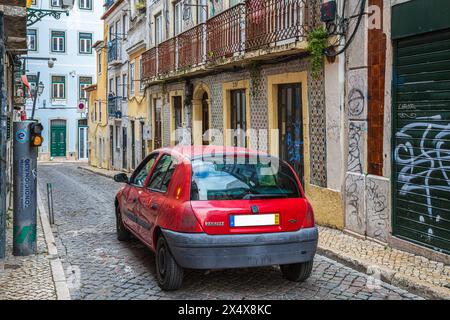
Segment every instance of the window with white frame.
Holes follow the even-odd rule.
[[[139,80],[140,88],[140,92],[143,92],[144,90],[144,83],[142,79],[143,78],[142,73],[143,75],[143,62],[142,55],[139,60]]]
[[[82,54],[91,54],[92,52],[92,33],[79,33],[79,53]]]
[[[125,98],[129,97],[128,96],[128,93],[127,89],[128,91],[127,80],[127,74],[123,74],[122,77],[122,86],[123,90],[122,88],[123,93],[122,97]]]
[[[87,92],[84,90],[83,89],[88,86],[92,84],[92,77],[79,77],[79,98],[80,100],[85,99],[87,99]]]
[[[51,92],[53,101],[54,100],[62,100],[66,98],[66,80],[65,76],[52,76],[52,88]]]
[[[27,38],[28,50],[31,51],[37,51],[37,30],[35,29],[27,29]]]
[[[62,53],[65,52],[65,43],[66,35],[64,31],[52,31],[51,34],[51,51],[54,52],[58,52]]]
[[[163,24],[162,15],[160,12],[159,14],[155,16],[155,45],[157,45],[163,41]]]
[[[135,62],[134,62],[130,64],[130,93],[133,94],[134,94],[135,90]]]
[[[118,75],[117,77],[116,75],[115,82],[115,92],[117,97],[121,97],[121,93],[122,89],[121,91],[120,79],[120,75]]]
[[[79,8],[83,10],[91,10],[92,8],[92,0],[79,0]]]
[[[100,75],[102,72],[102,54],[101,50],[100,50],[97,55],[97,71]]]
[[[177,1],[179,2],[174,3],[174,35],[177,35],[181,33],[183,28],[182,11],[182,1]]]
[[[109,81],[109,93],[115,93],[114,90],[114,78],[110,78]]]
[[[197,0],[197,22],[198,24],[206,22],[207,18],[207,0]]]

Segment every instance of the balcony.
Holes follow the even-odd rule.
[[[109,94],[108,99],[108,115],[109,117],[116,118],[120,119],[122,116],[120,101],[120,97],[116,97],[115,95],[111,94]]]
[[[305,51],[307,34],[310,29],[308,14],[308,2],[316,3],[310,0],[268,0],[264,1],[248,0],[224,11],[202,23],[174,37],[169,39],[144,53],[143,58],[143,80],[157,81],[187,73],[192,74],[206,71],[207,66],[219,65],[227,66],[236,63],[245,63],[257,55],[259,59],[270,59],[277,55],[289,53],[293,54]]]
[[[120,45],[118,40],[117,38],[108,42],[108,63],[113,65],[121,62],[120,49]]]

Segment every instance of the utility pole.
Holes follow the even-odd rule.
[[[6,146],[8,121],[7,120],[6,94],[5,81],[5,54],[4,31],[4,13],[0,10],[0,260],[5,259],[6,245],[6,209],[7,187],[6,174],[7,168],[6,164],[7,158],[7,150]]]

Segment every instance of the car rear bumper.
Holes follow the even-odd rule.
[[[211,235],[203,233],[181,233],[163,229],[163,233],[167,241],[171,251],[175,259],[179,265],[185,268],[200,269],[210,269],[233,268],[265,266],[281,264],[288,264],[304,262],[312,260],[316,252],[318,239],[318,229],[315,227],[292,232],[253,234]]]

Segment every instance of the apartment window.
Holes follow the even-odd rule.
[[[97,61],[98,67],[97,65],[99,75],[102,71],[102,55],[101,50],[97,55]]]
[[[207,18],[207,0],[197,0],[197,6],[198,4],[197,11],[197,22],[198,24],[206,22]]]
[[[54,52],[65,52],[65,40],[66,36],[64,31],[52,31],[51,34],[51,51]]]
[[[95,102],[94,105],[93,120],[95,123],[97,120],[97,102]]]
[[[63,1],[59,0],[51,0],[51,6],[54,7],[61,7],[61,2]]]
[[[130,64],[130,93],[133,94],[134,94],[135,88],[135,62],[134,62]]]
[[[115,93],[116,91],[116,96],[119,97],[121,96],[120,80],[120,76],[116,76],[115,81],[116,87],[115,91],[116,89]]]
[[[103,102],[99,101],[99,122],[102,122],[102,103]]]
[[[92,0],[79,0],[79,8],[83,10],[91,10],[92,8]]]
[[[79,80],[79,99],[87,99],[87,92],[84,90],[83,89],[88,86],[92,84],[92,77],[80,77]]]
[[[28,50],[31,51],[37,51],[37,30],[35,29],[28,29],[27,32],[27,38]]]
[[[123,15],[122,20],[122,30],[123,38],[125,38],[127,33],[127,17],[128,17],[127,15]]]
[[[127,76],[128,75],[124,74],[122,76],[122,82],[123,94],[123,98],[127,98],[128,96],[127,88],[128,90],[127,82]]]
[[[144,82],[142,81],[143,67],[143,62],[142,55],[139,60],[139,77],[140,89],[141,93],[144,89]]]
[[[178,2],[174,4],[174,31],[175,35],[177,35],[182,32],[182,8],[182,3],[183,2],[179,1]]]
[[[118,126],[115,127],[116,131],[115,129],[116,133],[116,148],[119,149],[120,149],[119,137],[120,135],[120,127]]]
[[[114,93],[114,80],[115,79],[111,78],[109,80],[109,93]]]
[[[155,16],[155,45],[157,45],[163,41],[163,24],[162,17],[161,13]]]
[[[92,52],[92,34],[90,33],[79,33],[79,53],[82,54],[91,54]]]
[[[52,99],[65,99],[66,97],[66,80],[65,76],[52,76]]]
[[[112,24],[109,28],[109,41],[112,41],[114,38],[114,27]]]

